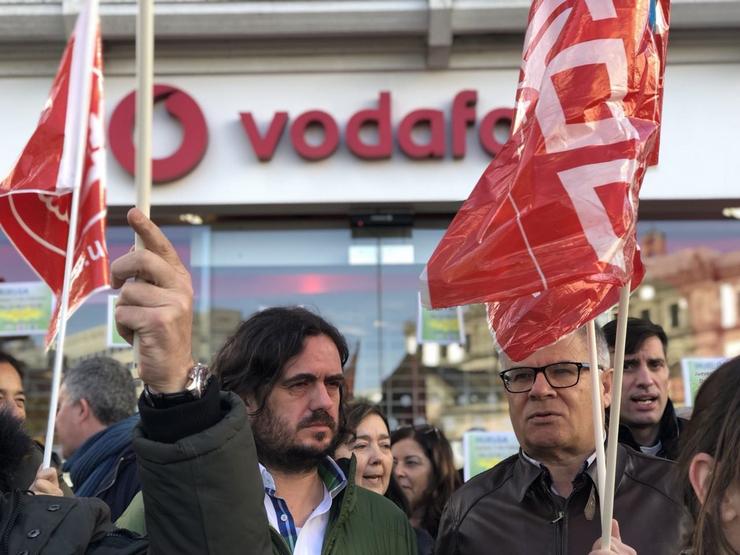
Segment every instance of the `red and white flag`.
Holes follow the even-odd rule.
[[[631,280],[636,288],[644,274],[636,241],[638,194],[648,164],[657,162],[658,143],[668,25],[669,0],[535,0],[531,7],[510,140],[486,170],[449,227],[422,274],[422,298],[430,308],[488,302],[489,321],[499,343],[513,360],[519,360],[588,322],[618,301],[619,288]]]
[[[91,16],[89,3],[85,4],[67,45],[37,127],[10,173],[0,184],[0,226],[16,248],[34,270],[49,286],[59,301],[63,285],[72,191],[79,182],[79,213],[70,288],[69,315],[91,294],[110,285],[109,262],[105,239],[106,204],[104,183],[105,159],[103,116],[101,47],[97,14]],[[46,338],[47,348],[54,339],[58,327],[59,307],[58,302]],[[85,148],[82,178],[76,175],[76,162],[79,150]],[[89,48],[91,39],[95,42],[91,65],[85,63],[85,47]],[[82,105],[84,83],[90,83],[90,105]],[[77,144],[81,125],[87,126],[86,144]],[[86,36],[87,29],[92,29],[96,36]],[[97,18],[88,26],[91,17]]]

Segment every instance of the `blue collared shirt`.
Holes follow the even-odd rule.
[[[326,457],[318,467],[318,473],[323,485],[324,493],[322,500],[313,511],[301,528],[297,528],[285,500],[277,495],[274,479],[267,469],[260,464],[260,469],[265,492],[264,503],[270,525],[281,534],[294,555],[320,555],[331,507],[333,500],[347,485],[347,479],[344,473],[332,458]]]

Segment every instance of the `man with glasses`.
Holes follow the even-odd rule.
[[[503,353],[501,378],[506,391],[512,425],[521,447],[519,453],[472,479],[453,495],[442,518],[436,548],[438,554],[484,555],[493,552],[512,554],[587,554],[600,536],[600,493],[597,488],[592,402],[591,371],[598,371],[602,402],[605,407],[610,403],[612,378],[608,350],[602,334],[598,334],[599,369],[590,368],[585,329],[581,329],[520,361],[511,361]],[[649,553],[653,555],[675,555],[680,549],[686,514],[670,483],[671,463],[643,455],[620,446],[618,453],[614,517],[620,523],[612,541],[616,553]]]

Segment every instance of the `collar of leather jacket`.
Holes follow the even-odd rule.
[[[538,466],[527,460],[523,455],[521,448],[513,468],[512,482],[516,492],[517,499],[521,504],[528,490],[533,487],[535,483],[547,470],[545,466]],[[617,466],[616,471],[615,486],[618,487],[624,472],[627,459],[625,447],[618,445],[617,452]],[[595,459],[579,476],[585,476],[601,496],[602,492],[598,492],[597,468]]]

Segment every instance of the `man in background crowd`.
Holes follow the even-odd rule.
[[[20,424],[24,424],[26,420],[26,398],[24,386],[24,364],[6,352],[0,351],[0,409],[17,420]],[[32,441],[26,454],[15,468],[12,474],[6,476],[10,487],[22,490],[30,490],[36,493],[56,494],[60,490],[66,496],[73,496],[72,492],[58,474],[54,486],[46,480],[40,481],[36,475],[43,460],[43,446],[37,442]],[[58,457],[53,453],[52,464],[57,470],[60,465]]]
[[[662,327],[647,320],[629,317],[627,326],[621,408],[619,441],[635,449],[651,455],[676,460],[679,453],[679,435],[686,423],[684,419],[677,417],[672,403],[668,396],[669,378],[669,369],[666,356],[668,344],[668,339]],[[616,319],[605,325],[603,329],[613,361],[617,323]]]
[[[23,371],[21,363],[17,359],[6,353],[0,350],[0,408],[9,412],[15,416],[19,421],[25,421],[26,417],[26,398],[23,383]]]
[[[70,474],[75,494],[81,497],[98,497],[107,503],[111,510],[111,518],[115,521],[128,505],[140,488],[136,459],[132,445],[132,431],[139,419],[135,413],[136,401],[135,385],[130,371],[116,360],[106,357],[97,357],[86,360],[65,371],[60,391],[59,406],[56,419],[56,433],[65,461],[62,469]]]

